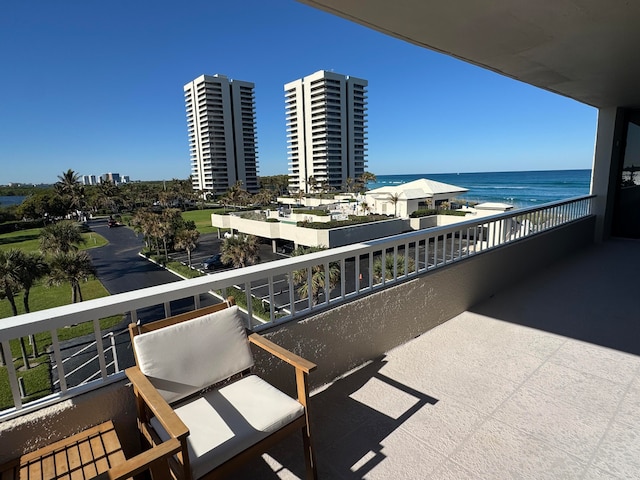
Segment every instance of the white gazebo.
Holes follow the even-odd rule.
[[[413,212],[419,209],[436,207],[443,202],[448,202],[460,194],[466,193],[468,189],[423,178],[399,185],[382,187],[366,192],[365,200],[371,212],[377,214],[389,214],[401,217],[407,217]]]

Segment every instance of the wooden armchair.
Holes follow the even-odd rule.
[[[317,478],[315,461],[309,428],[307,374],[317,367],[312,363],[284,349],[255,333],[247,336],[240,313],[231,296],[227,303],[197,310],[140,326],[132,323],[129,327],[137,366],[125,370],[136,394],[140,432],[151,445],[155,446],[169,439],[177,439],[181,444],[181,451],[172,458],[172,472],[177,479],[223,478],[249,458],[259,455],[288,435],[298,431],[302,432],[307,479]],[[293,399],[250,372],[254,362],[248,343],[253,343],[293,366],[295,370],[298,399]]]

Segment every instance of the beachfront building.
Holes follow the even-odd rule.
[[[367,98],[366,90],[368,82],[362,79],[322,70],[284,85],[285,93],[290,191],[310,193],[320,185],[324,188],[341,189],[349,177],[354,180],[363,174],[366,166]]]
[[[416,210],[424,209],[437,208],[446,202],[450,202],[458,196],[467,192],[469,189],[423,178],[402,184],[377,188],[366,192],[365,201],[367,207],[371,213],[391,215],[402,217],[407,217]]]
[[[248,192],[258,191],[256,140],[254,83],[230,79],[223,75],[217,74],[212,76],[202,75],[183,86],[188,128],[192,182],[194,190],[208,191],[218,195],[223,194],[239,181]]]
[[[313,392],[308,402],[321,478],[638,478],[640,453],[640,352],[637,315],[637,279],[640,196],[635,182],[630,182],[633,148],[640,136],[640,65],[637,61],[640,11],[636,2],[596,2],[585,0],[494,1],[424,2],[365,2],[353,0],[308,0],[311,4],[388,34],[597,108],[598,114],[591,189],[589,195],[409,233],[120,294],[7,318],[0,323],[0,339],[8,365],[0,381],[11,396],[0,416],[0,463],[110,419],[135,453],[139,451],[135,398],[123,371],[124,359],[114,363],[109,345],[117,343],[130,353],[122,334],[103,340],[98,319],[126,312],[134,322],[150,311],[159,316],[196,307],[214,291],[246,298],[247,326],[318,365],[308,378]],[[93,353],[100,360],[97,374],[81,376],[65,358],[67,347],[54,340],[44,365],[46,378],[59,379],[52,394],[32,402],[33,389],[21,392],[22,361],[8,342],[49,331],[53,340],[64,327],[87,321],[94,322]],[[287,444],[252,462],[233,478],[302,477],[305,472]],[[321,281],[314,297],[300,298],[295,272],[306,272],[308,281],[335,266],[341,273],[336,285]],[[254,368],[271,383],[288,386],[293,382],[275,362],[260,355]],[[392,258],[386,274],[373,274],[377,257]],[[509,227],[528,221],[532,226],[506,238]],[[267,309],[262,318],[251,315],[257,305]],[[77,364],[84,363],[88,342]],[[394,261],[404,254],[414,261]]]

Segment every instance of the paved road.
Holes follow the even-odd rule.
[[[110,294],[115,294],[177,281],[179,278],[157,265],[139,256],[138,252],[144,247],[142,238],[137,236],[131,229],[124,227],[108,228],[106,220],[94,220],[89,223],[89,228],[107,239],[109,244],[102,247],[88,250],[98,274],[98,278],[103,284]]]
[[[180,277],[137,255],[143,246],[143,240],[130,229],[125,227],[108,228],[106,219],[89,221],[89,228],[107,239],[110,243],[102,247],[88,250],[97,271],[97,276],[111,295],[149,287],[179,281]],[[88,336],[61,343],[65,373],[69,386],[77,385],[87,380],[99,370],[98,362],[95,358],[97,352],[94,336]],[[114,373],[116,361],[121,370],[134,364],[127,327],[131,320],[129,312],[123,312],[123,320],[111,330],[115,337],[108,337],[103,341],[109,373]],[[137,310],[138,319],[143,323],[165,317],[164,304]],[[193,297],[171,302],[171,312],[177,314],[194,308]],[[207,294],[202,294],[199,299],[202,306],[219,303],[218,299]],[[117,351],[117,359],[113,358],[112,343]],[[54,369],[54,382],[59,376]],[[209,244],[210,239],[206,239],[205,245]]]

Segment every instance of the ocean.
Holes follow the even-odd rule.
[[[444,174],[415,174],[393,175],[377,175],[377,180],[368,184],[369,189],[396,185],[423,178],[466,188],[468,192],[457,197],[459,200],[473,202],[499,202],[511,204],[518,208],[523,208],[583,195],[589,194],[591,174],[590,168],[583,170],[527,171],[517,172],[458,173]]]

